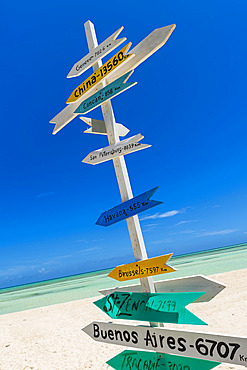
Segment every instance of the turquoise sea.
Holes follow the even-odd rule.
[[[124,283],[120,283],[106,276],[112,269],[103,270],[66,277],[8,288],[0,289],[0,314],[10,313],[54,304],[67,302],[95,296],[99,295],[98,290],[101,289],[123,285],[127,285],[139,283],[139,280],[134,280]],[[247,243],[232,246],[174,257],[169,260],[169,264],[178,270],[176,272],[155,276],[153,280],[160,280],[188,276],[197,274],[210,275],[230,271],[247,268]]]

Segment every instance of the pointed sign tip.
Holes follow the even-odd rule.
[[[114,32],[112,36],[110,36],[113,40],[117,40],[116,39],[122,31],[124,28],[124,26],[122,26],[116,31]],[[119,38],[118,42],[120,40]],[[127,39],[126,37],[125,39]]]
[[[85,22],[84,25],[84,26],[89,25],[90,25],[94,26],[93,22],[92,22],[89,20]]]
[[[92,324],[94,323],[91,323],[89,324],[81,329],[81,330],[90,336]]]

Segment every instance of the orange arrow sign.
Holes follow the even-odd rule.
[[[67,103],[73,103],[78,100],[81,96],[93,87],[95,86],[101,81],[107,77],[121,65],[127,58],[131,56],[132,56],[133,58],[134,54],[126,54],[128,51],[132,43],[130,42],[125,46],[109,60],[92,74],[74,90],[67,101]]]
[[[110,277],[118,281],[124,281],[151,276],[172,272],[177,271],[165,263],[170,259],[173,254],[169,254],[165,255],[135,262],[115,267],[108,275]]]

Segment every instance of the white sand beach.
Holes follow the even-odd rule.
[[[80,329],[95,320],[112,321],[92,303],[96,298],[86,299],[13,313],[0,316],[0,369],[26,370],[31,369],[39,370],[92,369],[111,369],[105,362],[128,347],[100,343],[93,340]],[[190,325],[179,325],[166,324],[167,327],[186,329],[241,336],[247,336],[247,269],[218,274],[211,277],[228,286],[210,302],[193,304],[187,306],[192,312],[208,323],[208,326],[194,327]],[[215,369],[244,369],[243,366],[221,364]],[[129,320],[126,324],[135,324]]]

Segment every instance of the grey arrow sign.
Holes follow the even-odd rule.
[[[207,302],[214,298],[218,294],[227,286],[217,281],[202,275],[196,275],[187,277],[173,279],[158,281],[154,282],[156,292],[159,293],[185,292],[199,292],[204,291],[206,292],[203,296],[196,299],[193,303]],[[105,289],[99,291],[101,294],[106,295],[110,294],[115,291],[124,292],[142,292],[141,284],[134,284],[136,285],[131,285]]]
[[[82,330],[95,340],[101,342],[137,348],[146,350],[183,356],[240,365],[247,366],[247,337],[242,337],[232,336],[202,332],[179,330],[142,326],[126,325],[95,321],[82,329]]]

